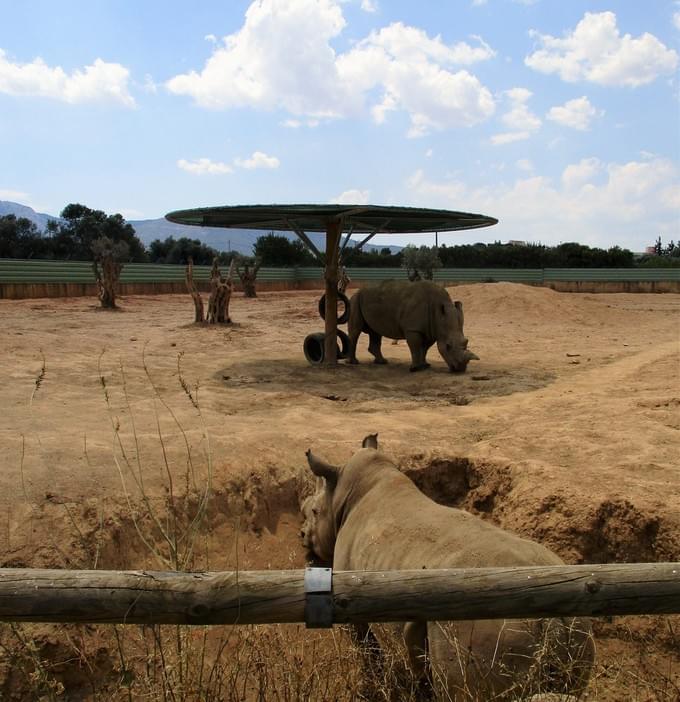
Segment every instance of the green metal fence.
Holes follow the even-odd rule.
[[[623,269],[591,268],[557,269],[500,269],[451,268],[435,270],[434,281],[447,282],[514,282],[539,284],[555,281],[610,282],[680,281],[680,268],[629,268]],[[91,262],[0,259],[0,283],[95,283]],[[186,268],[181,265],[147,264],[130,263],[124,265],[121,276],[121,283],[142,283],[183,282]],[[320,280],[324,277],[322,268],[261,268],[258,274],[258,282],[291,282]],[[405,270],[397,268],[348,268],[348,274],[353,281],[379,281],[391,279],[404,279]],[[198,281],[208,280],[211,266],[194,266],[194,279]]]

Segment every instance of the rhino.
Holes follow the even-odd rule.
[[[543,546],[502,529],[463,510],[437,504],[421,492],[378,447],[377,435],[368,435],[346,465],[337,468],[307,450],[308,466],[317,478],[317,491],[302,503],[304,522],[301,532],[304,545],[315,557],[339,570],[375,571],[448,568],[503,567],[564,564],[560,557]],[[438,700],[500,700],[527,698],[535,694],[579,696],[587,684],[595,654],[589,624],[585,620],[560,618],[523,621],[488,620],[455,622],[416,621],[398,625],[371,625],[371,632],[382,643],[395,636],[406,651],[407,664],[417,679],[428,680]]]
[[[349,363],[357,364],[356,347],[360,333],[365,332],[369,335],[369,351],[375,358],[375,363],[382,364],[388,363],[381,353],[381,341],[383,336],[393,339],[406,339],[412,357],[411,372],[427,369],[426,355],[430,347],[436,343],[440,353],[452,372],[464,372],[470,360],[478,360],[478,356],[467,349],[468,341],[463,332],[464,315],[461,301],[452,302],[448,293],[444,288],[429,281],[386,281],[377,286],[360,289],[350,300],[349,337]]]

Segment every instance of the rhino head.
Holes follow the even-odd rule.
[[[315,556],[325,563],[332,563],[337,533],[340,526],[339,522],[345,498],[342,476],[356,468],[360,470],[371,461],[375,452],[378,448],[377,433],[364,437],[361,448],[369,451],[358,451],[345,466],[339,467],[331,465],[313,454],[310,449],[306,453],[309,468],[317,479],[315,492],[304,500],[301,507],[304,519],[301,534],[304,546]]]
[[[468,350],[468,340],[463,333],[464,317],[462,303],[456,300],[453,304],[441,304],[437,317],[437,346],[440,354],[448,365],[451,372],[465,372],[470,360],[480,360],[477,355]]]

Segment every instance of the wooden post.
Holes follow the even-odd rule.
[[[337,298],[339,245],[342,229],[342,221],[336,220],[328,220],[326,235],[325,297],[325,333],[324,364],[330,366],[337,364]]]
[[[332,582],[333,623],[349,623],[430,620],[455,620],[680,613],[680,563],[631,564],[370,572],[334,572]],[[304,622],[304,571],[251,571],[212,573],[88,571],[0,569],[0,621],[24,622],[122,623],[137,624],[266,624]]]

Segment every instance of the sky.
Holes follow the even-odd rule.
[[[680,239],[680,0],[283,0],[202,0],[196,4],[178,0],[0,0],[0,197],[56,215],[71,201],[134,219],[156,218],[176,209],[216,205],[287,203],[377,204],[443,208],[491,215],[501,221],[493,228],[439,235],[439,244],[519,240],[554,245],[568,240],[605,248],[617,245],[640,251],[660,237],[665,241]],[[431,234],[406,237],[379,235],[374,243],[431,244]]]

